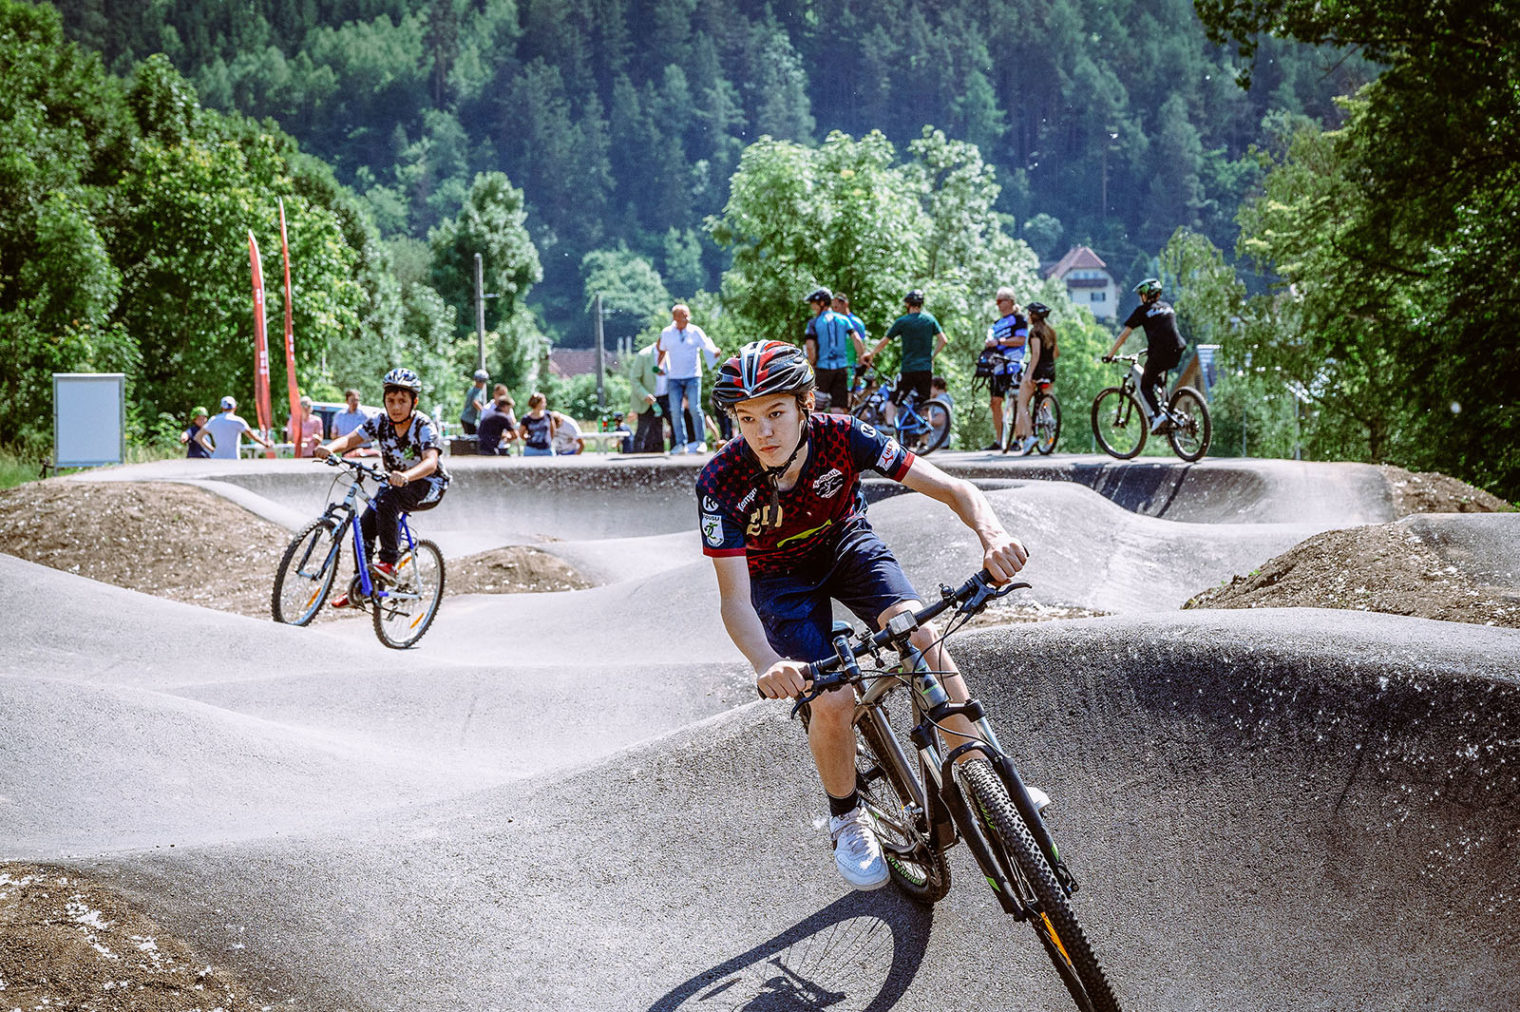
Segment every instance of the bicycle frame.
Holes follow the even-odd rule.
[[[917,649],[910,646],[901,654],[903,672],[874,680],[857,701],[854,720],[886,720],[880,711],[886,697],[905,684],[911,689],[915,724],[908,734],[917,751],[923,783],[916,785],[915,803],[927,814],[930,838],[941,848],[952,845],[957,835],[965,840],[1004,911],[1021,921],[1034,914],[1013,886],[1013,869],[1000,862],[988,847],[970,805],[952,772],[958,759],[971,752],[981,752],[997,772],[1015,806],[1069,896],[1079,887],[1059,856],[1059,852],[1011,758],[1003,750],[978,700],[955,704]],[[978,737],[942,755],[935,723],[958,713],[972,722]],[[895,753],[890,759],[906,770],[912,768],[893,734],[879,736]]]
[[[359,501],[368,509],[374,509],[374,498],[363,489],[361,474],[355,473],[351,480],[349,489],[342,500],[329,504],[323,516],[331,518],[338,524],[337,536],[322,569],[337,563],[336,554],[340,552],[343,541],[344,527],[349,528],[356,560],[365,560],[367,555],[363,541],[362,525],[357,522]],[[367,565],[355,564],[363,597],[388,597],[386,590],[377,590]],[[415,551],[415,541],[408,522],[409,513],[401,512],[398,518],[399,532],[404,539],[408,552]],[[304,571],[307,560],[303,558],[297,569]]]

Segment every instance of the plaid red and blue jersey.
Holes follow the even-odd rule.
[[[796,486],[779,494],[780,525],[766,523],[771,494],[762,467],[740,437],[728,443],[703,469],[696,486],[704,554],[713,557],[746,556],[752,577],[787,574],[825,557],[849,524],[863,518],[867,507],[859,486],[860,474],[869,469],[899,482],[907,473],[915,457],[888,434],[851,416],[813,413],[810,417],[808,455]]]

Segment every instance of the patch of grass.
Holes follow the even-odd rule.
[[[40,480],[42,476],[42,462],[46,454],[42,451],[24,448],[0,446],[0,489],[9,488],[28,482]],[[178,457],[184,453],[182,449],[152,445],[130,444],[127,448],[125,463],[134,464]],[[67,468],[56,470],[49,467],[48,472],[49,476],[72,474],[87,469],[81,468]]]

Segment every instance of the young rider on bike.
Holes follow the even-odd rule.
[[[725,629],[756,671],[759,693],[772,700],[793,697],[808,688],[807,662],[830,654],[831,599],[839,600],[864,621],[880,629],[893,615],[922,607],[896,559],[867,523],[858,477],[871,469],[947,505],[980,539],[984,565],[998,583],[1011,579],[1024,565],[1027,551],[1005,530],[982,492],[909,452],[887,434],[853,417],[813,413],[814,372],[800,349],[778,341],[750,343],[721,367],[713,392],[715,406],[734,415],[741,434],[703,468],[696,486],[704,551],[715,563]],[[845,879],[859,889],[883,886],[889,875],[867,810],[857,802],[852,692],[835,690],[810,703],[809,744],[829,801],[836,865]],[[944,687],[955,701],[967,700],[967,689],[932,626],[924,626],[911,639],[933,670],[945,672]],[[972,733],[971,723],[953,716],[948,725],[962,734]]]
[[[415,409],[422,389],[418,375],[408,368],[395,368],[383,377],[385,416],[374,415],[350,433],[315,448],[314,455],[319,459],[343,453],[372,439],[379,447],[389,482],[374,498],[372,505],[359,519],[367,551],[371,551],[378,531],[379,540],[378,561],[371,570],[384,580],[393,580],[399,553],[398,521],[400,512],[419,512],[437,507],[451,479],[440,462],[442,443],[432,419]],[[354,606],[346,593],[333,600],[334,609]]]
[[[1169,304],[1161,301],[1162,283],[1154,278],[1147,278],[1136,285],[1133,291],[1140,295],[1140,303],[1125,322],[1112,347],[1102,361],[1111,363],[1135,327],[1143,327],[1147,338],[1147,356],[1140,383],[1141,393],[1152,421],[1151,433],[1160,433],[1169,418],[1160,403],[1155,388],[1165,383],[1167,373],[1179,363],[1186,345],[1177,327],[1174,308]]]

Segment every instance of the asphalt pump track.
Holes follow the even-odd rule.
[[[528,542],[565,557],[601,585],[565,594],[451,597],[417,650],[385,651],[361,622],[295,629],[148,597],[0,556],[0,578],[14,630],[0,676],[0,858],[56,863],[99,875],[188,942],[300,1009],[1059,1009],[1070,1005],[1031,933],[999,912],[962,846],[952,852],[952,893],[928,911],[887,890],[854,894],[837,878],[828,855],[824,802],[799,729],[780,704],[752,701],[751,677],[721,628],[711,567],[698,553],[689,461],[514,461],[454,461],[455,483],[444,505],[417,520],[451,555]],[[1288,462],[1104,463],[1087,457],[1031,462],[952,453],[943,463],[984,485],[1003,520],[1031,546],[1029,604],[1107,612],[1107,617],[988,627],[960,634],[951,646],[1025,775],[1056,798],[1048,819],[1083,887],[1074,904],[1127,1009],[1511,1010],[1520,1006],[1520,631],[1315,608],[1178,612],[1182,600],[1324,529],[1393,519],[1390,495],[1373,467]],[[171,462],[102,472],[93,479],[191,481],[291,527],[320,512],[331,474],[306,462]],[[978,563],[973,540],[940,505],[873,483],[871,517],[923,593],[965,577]],[[1451,563],[1514,586],[1514,517],[1472,523],[1435,515],[1420,521]]]

